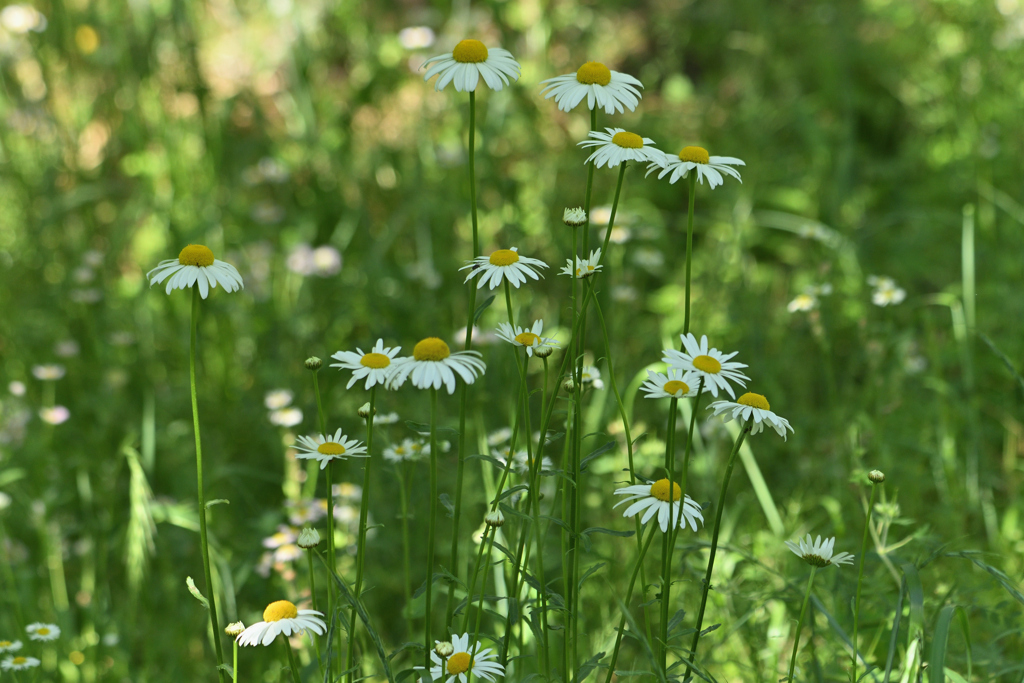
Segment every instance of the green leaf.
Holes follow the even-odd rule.
[[[968,680],[971,673],[971,662],[969,628],[965,612],[962,607],[954,605],[947,605],[941,610],[937,620],[933,637],[928,669],[930,683],[945,683],[945,663],[950,624],[954,615],[960,612],[961,616],[960,620],[967,647],[968,671]]]
[[[474,313],[474,323],[476,323],[479,319],[483,313],[493,302],[495,298],[495,295],[491,295],[480,304],[477,307]]]
[[[415,432],[422,435],[430,435],[430,425],[426,423],[420,423],[409,420],[405,421],[406,426]],[[450,427],[444,427],[438,426],[436,429],[436,433],[449,433],[457,437],[459,432],[455,429]]]
[[[635,530],[614,530],[598,527],[591,527],[581,532],[581,536],[585,536],[593,533],[597,533],[620,537],[631,537],[635,535]]]
[[[520,491],[525,490],[529,488],[527,484],[521,484],[505,490],[498,496],[497,500],[500,501],[511,496]]]
[[[229,499],[214,499],[209,501],[205,503],[206,510],[216,505],[223,504],[230,504]]]
[[[587,579],[601,568],[607,564],[606,562],[600,562],[590,567],[580,578],[578,584],[578,590]]]
[[[209,602],[202,594],[196,586],[191,576],[186,577],[186,584],[189,591],[197,600],[199,600],[206,609],[210,608]]]
[[[442,505],[447,511],[447,517],[452,518],[454,517],[454,505],[451,499],[447,493],[441,493],[439,496],[439,500]]]
[[[611,450],[616,446],[616,442],[611,441],[593,451],[582,460],[579,467],[580,471],[584,471],[590,462],[596,458]]]

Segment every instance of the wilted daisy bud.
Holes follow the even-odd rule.
[[[306,359],[305,363],[305,367],[309,370],[314,371],[318,371],[322,366],[322,362],[320,358],[313,356]]]
[[[883,472],[879,470],[873,470],[869,472],[868,477],[871,482],[875,484],[883,483],[885,480],[885,476]]]
[[[304,528],[300,533],[296,543],[300,548],[307,549],[313,548],[319,545],[321,539],[317,530],[312,528]]]
[[[533,354],[538,357],[543,359],[549,357],[553,353],[554,349],[552,346],[539,346],[533,349]]]
[[[500,510],[496,510],[488,513],[485,517],[485,523],[491,527],[501,527],[504,523],[504,517]]]
[[[434,641],[436,642],[434,650],[437,655],[443,658],[451,656],[454,652],[454,648],[451,642],[445,641]]]
[[[242,633],[245,629],[243,622],[239,621],[230,624],[226,626],[225,631],[226,634],[232,637],[236,637]]]
[[[567,393],[573,393],[575,390],[575,382],[570,376],[563,381],[562,386],[563,390]]]
[[[375,408],[371,408],[370,403],[366,402],[357,410],[359,417],[364,419],[368,418],[371,414],[376,415],[376,411]]]
[[[580,207],[576,208],[565,208],[563,216],[563,222],[570,227],[578,227],[584,225],[588,219],[585,211]]]

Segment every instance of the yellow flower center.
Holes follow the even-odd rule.
[[[335,456],[344,454],[346,451],[345,447],[338,443],[329,441],[318,446],[317,451],[321,454]]]
[[[594,84],[606,86],[610,83],[611,77],[611,72],[605,65],[599,62],[587,62],[578,69],[576,76],[579,83],[584,84]]]
[[[7,648],[11,646],[13,642],[5,640],[4,641],[0,641],[0,648]]]
[[[620,147],[638,149],[643,148],[644,145],[642,137],[634,133],[622,131],[615,134],[612,139],[613,143]]]
[[[215,259],[212,251],[204,245],[190,244],[180,251],[178,260],[180,265],[191,266],[205,267],[213,265]]]
[[[51,632],[50,628],[45,627],[41,627],[37,629],[36,630],[36,634],[45,636],[50,634]]]
[[[441,361],[450,356],[450,350],[448,345],[441,339],[435,337],[431,337],[422,340],[415,345],[413,352],[413,357],[419,361]]]
[[[488,56],[488,49],[481,41],[473,39],[466,39],[457,44],[452,53],[453,57],[457,62],[464,63],[477,63],[484,62]]]
[[[755,393],[749,392],[742,395],[737,402],[740,404],[757,408],[763,410],[770,410],[770,405],[765,396]]]
[[[673,395],[680,391],[684,394],[688,393],[690,389],[686,383],[678,380],[673,380],[668,382],[663,386],[663,390],[667,393]]]
[[[519,261],[519,257],[516,251],[508,249],[499,249],[492,253],[489,258],[490,264],[496,266],[507,266]]]
[[[523,332],[515,337],[515,341],[516,341],[524,346],[528,346],[532,347],[539,340],[539,336],[530,332]]]
[[[650,494],[659,500],[665,502],[670,502],[669,496],[670,484],[672,492],[672,501],[678,501],[681,497],[681,487],[676,482],[671,482],[667,479],[660,479],[650,486]]]
[[[23,656],[18,656],[13,658],[12,663],[17,666],[23,665],[27,662],[27,658]]]
[[[272,603],[266,608],[263,614],[263,618],[265,622],[275,622],[284,619],[294,619],[299,615],[296,607],[292,602],[285,600],[280,600]]]
[[[473,663],[469,654],[464,652],[457,652],[447,659],[447,670],[449,675],[456,675],[464,673],[469,670]]]
[[[387,355],[379,353],[368,353],[363,356],[360,361],[360,364],[371,369],[380,369],[388,367],[390,364],[390,359]]]
[[[681,161],[705,164],[709,164],[709,155],[706,149],[696,146],[687,146],[682,149],[678,155]]]
[[[692,362],[694,367],[700,371],[712,374],[718,374],[721,370],[721,364],[718,360],[706,355],[699,355],[694,358]]]

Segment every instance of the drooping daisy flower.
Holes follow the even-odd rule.
[[[445,679],[445,683],[451,683],[457,679],[461,683],[468,683],[467,673],[471,669],[473,678],[483,678],[492,682],[498,677],[504,676],[504,667],[493,660],[498,656],[489,648],[481,649],[482,645],[478,642],[470,648],[468,643],[470,636],[467,632],[462,635],[453,635],[451,642],[453,652],[444,660],[437,654],[436,649],[431,651],[430,656],[434,664],[429,671],[433,680]],[[413,667],[422,671],[425,667]]]
[[[670,349],[663,350],[663,361],[676,368],[697,375],[696,379],[705,378],[705,391],[709,391],[717,398],[719,389],[724,389],[730,396],[735,397],[730,381],[744,387],[749,378],[738,371],[748,365],[736,362],[729,362],[738,352],[723,354],[715,348],[709,348],[706,335],[702,335],[699,345],[692,332],[680,337],[684,346],[685,351]]]
[[[474,92],[481,76],[489,88],[498,92],[511,81],[517,81],[520,75],[520,65],[507,50],[500,48],[487,48],[480,40],[466,39],[458,43],[452,52],[433,57],[425,61],[422,66],[425,67],[432,62],[437,62],[425,73],[424,80],[428,80],[435,75],[439,75],[435,85],[435,90],[439,91],[445,88],[449,83],[453,83],[457,92]]]
[[[525,347],[528,355],[533,356],[535,350],[545,347],[552,348],[560,348],[558,343],[555,339],[540,336],[543,330],[543,320],[537,320],[529,330],[517,325],[513,328],[509,323],[500,323],[497,330],[498,337],[518,347]]]
[[[896,283],[891,277],[868,276],[867,283],[875,288],[872,294],[872,303],[877,306],[882,307],[899,304],[906,298],[906,291],[896,285]]]
[[[654,372],[648,369],[648,378],[641,386],[646,398],[682,398],[696,396],[697,383],[692,376],[676,368],[669,368],[666,374]]]
[[[460,351],[452,353],[447,343],[437,337],[428,337],[415,344],[413,356],[395,359],[389,385],[393,389],[400,387],[410,375],[414,386],[421,389],[433,388],[438,389],[443,385],[447,388],[450,395],[455,392],[455,372],[468,384],[473,383],[476,377],[483,374],[486,367],[480,353],[475,351]]]
[[[654,141],[620,128],[606,128],[606,132],[590,131],[588,139],[577,144],[585,148],[596,148],[592,155],[586,159],[585,164],[594,161],[596,168],[606,167],[611,168],[616,167],[626,161],[648,162],[652,163],[661,159],[664,154],[657,149],[646,145],[653,145]]]
[[[753,418],[751,434],[756,434],[763,430],[766,423],[774,429],[785,440],[787,436],[787,430],[792,433],[794,430],[786,419],[778,416],[770,410],[770,405],[763,395],[747,392],[740,397],[736,402],[724,401],[716,401],[709,405],[707,409],[714,409],[715,417],[726,412],[726,423],[736,418],[744,422]]]
[[[364,388],[368,390],[377,384],[384,385],[390,370],[391,363],[402,347],[383,347],[383,339],[378,339],[376,345],[368,352],[364,353],[361,348],[357,348],[356,352],[346,351],[338,351],[330,357],[340,362],[331,364],[331,367],[354,370],[352,377],[346,386],[346,390],[359,380],[366,378],[366,382]]]
[[[0,653],[7,653],[14,652],[20,650],[22,646],[22,642],[18,641],[0,640]]]
[[[235,267],[225,262],[215,259],[212,251],[204,245],[190,244],[180,251],[179,258],[161,261],[157,267],[146,273],[151,285],[162,283],[167,278],[166,294],[170,294],[173,289],[183,289],[191,287],[198,283],[200,294],[203,299],[207,298],[209,289],[220,284],[229,293],[243,288],[242,278]]]
[[[698,180],[702,185],[706,177],[711,189],[724,183],[723,173],[731,176],[742,182],[739,172],[731,166],[744,166],[745,162],[737,158],[716,156],[710,156],[705,148],[693,146],[687,146],[681,150],[677,156],[661,153],[659,157],[652,159],[646,176],[659,169],[658,179],[670,173],[669,182],[673,184],[681,178],[687,177],[690,171],[696,171]]]
[[[37,379],[43,381],[55,381],[64,377],[66,372],[65,367],[58,364],[48,364],[46,365],[36,365],[32,367],[32,374]]]
[[[309,631],[321,636],[326,630],[326,624],[321,618],[323,613],[312,610],[298,610],[294,604],[286,600],[280,600],[269,604],[263,613],[263,621],[252,624],[237,637],[237,642],[242,646],[270,645],[280,633],[289,636]]]
[[[685,528],[689,524],[693,531],[697,531],[697,521],[704,522],[700,506],[687,495],[683,499],[682,515],[679,509],[682,493],[680,485],[667,479],[661,479],[650,484],[638,484],[614,490],[614,495],[625,495],[629,497],[614,506],[632,502],[623,513],[623,517],[631,517],[646,509],[640,523],[645,524],[657,514],[659,524],[663,532],[667,533],[670,524],[678,517],[679,521],[679,528]],[[672,491],[671,500],[669,494],[670,489]]]
[[[0,663],[0,668],[6,671],[14,671],[23,670],[36,667],[40,665],[40,660],[34,657],[14,656],[9,656]]]
[[[37,623],[30,624],[26,628],[26,632],[31,640],[40,641],[51,641],[56,639],[60,636],[61,630],[57,625],[53,624]]]
[[[601,248],[597,248],[596,250],[592,250],[588,259],[581,259],[576,256],[576,269],[575,274],[576,278],[581,279],[589,277],[595,274],[604,267],[600,264]],[[566,265],[561,269],[560,274],[566,275],[572,278],[573,274],[573,264],[572,259],[566,259]]]
[[[353,457],[369,457],[366,451],[366,447],[357,440],[344,437],[340,428],[332,436],[319,434],[314,437],[298,436],[296,447],[299,452],[294,456],[298,459],[317,459],[320,463],[320,470],[324,469],[331,460]]]
[[[785,542],[786,546],[795,554],[809,564],[819,568],[831,565],[839,566],[843,564],[853,564],[854,555],[844,552],[833,556],[833,549],[835,541],[834,537],[826,539],[823,543],[820,534],[813,543],[809,533],[804,539],[799,539],[798,543],[790,541]]]
[[[600,62],[587,62],[573,74],[568,74],[541,81],[541,85],[547,84],[542,92],[547,100],[553,96],[560,110],[568,112],[574,108],[586,97],[588,109],[594,110],[596,106],[604,109],[607,114],[623,113],[625,107],[634,112],[641,96],[638,89],[643,87],[642,83],[632,76],[611,70]]]
[[[482,288],[487,283],[492,291],[505,279],[516,288],[527,281],[527,276],[539,281],[540,276],[534,268],[548,268],[547,264],[537,259],[519,256],[517,246],[510,249],[500,249],[493,252],[488,256],[478,256],[464,266],[460,270],[471,270],[464,281],[467,282],[481,274],[477,287]]]

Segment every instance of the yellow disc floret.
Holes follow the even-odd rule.
[[[458,43],[454,49],[452,55],[454,60],[461,63],[478,63],[486,61],[488,54],[488,49],[481,41],[473,39],[466,39]]]
[[[678,155],[681,161],[705,164],[709,164],[709,154],[706,149],[696,146],[687,146],[682,149]]]
[[[659,500],[665,502],[670,502],[669,497],[670,483],[672,492],[672,501],[678,501],[681,497],[681,489],[680,485],[667,479],[660,479],[650,486],[650,494]]]
[[[268,605],[263,614],[263,618],[265,622],[274,622],[286,619],[295,619],[298,615],[298,611],[296,607],[292,602],[285,600],[279,600]]]
[[[334,456],[343,455],[346,451],[345,447],[339,443],[330,441],[328,441],[318,446],[317,451],[319,454]]]
[[[19,666],[24,665],[28,661],[26,657],[22,656],[17,656],[12,659],[12,665]]]
[[[642,137],[634,133],[622,131],[615,134],[612,139],[612,142],[618,146],[623,148],[642,149],[644,145]]]
[[[472,660],[469,654],[464,652],[457,652],[447,659],[447,670],[449,675],[456,675],[464,673],[469,670],[472,665]]]
[[[587,85],[594,84],[606,86],[610,83],[611,77],[611,72],[605,65],[599,62],[587,62],[578,69],[576,76],[578,83]]]
[[[711,374],[718,374],[721,370],[721,363],[713,357],[706,355],[699,355],[694,358],[692,362],[694,367],[698,370]]]
[[[690,388],[686,383],[678,380],[672,380],[663,385],[663,390],[667,393],[674,396],[681,391],[684,395],[690,392]]]
[[[435,337],[431,337],[422,340],[415,345],[413,352],[414,359],[418,361],[441,361],[450,356],[450,347],[442,340]]]
[[[500,249],[493,252],[489,258],[489,264],[496,266],[507,266],[517,262],[520,260],[517,252],[510,249]]]
[[[5,649],[10,647],[13,643],[10,641],[4,640],[0,640],[0,649]]]
[[[523,332],[516,336],[515,337],[515,341],[525,346],[531,347],[538,342],[539,336],[530,332]]]
[[[180,251],[178,260],[180,265],[189,266],[207,267],[213,265],[215,259],[212,251],[204,245],[190,244]]]
[[[51,629],[45,627],[40,627],[36,629],[35,634],[45,636],[51,634]]]
[[[376,369],[380,369],[388,367],[391,363],[389,356],[379,353],[366,353],[360,360],[360,364],[367,368]]]
[[[770,410],[770,405],[765,396],[755,393],[749,392],[742,395],[737,402],[743,405],[749,406],[763,410]]]

